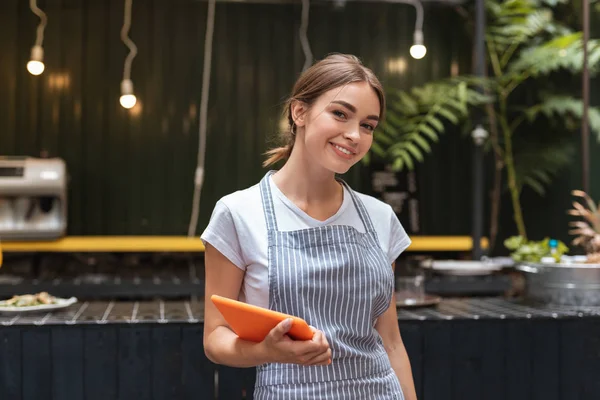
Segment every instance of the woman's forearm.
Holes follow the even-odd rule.
[[[232,367],[245,368],[254,367],[268,362],[266,352],[261,344],[240,339],[237,335],[225,326],[219,326],[204,340],[205,352],[210,361],[219,364],[226,365]]]
[[[417,400],[410,362],[404,346],[402,342],[401,342],[388,352],[389,359],[393,369],[399,381],[402,388],[405,400]]]

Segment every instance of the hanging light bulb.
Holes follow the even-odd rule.
[[[30,8],[32,12],[40,18],[40,22],[37,28],[35,45],[32,47],[30,59],[27,64],[27,70],[33,75],[38,75],[42,74],[45,68],[43,61],[44,52],[42,47],[44,31],[47,21],[46,14],[42,10],[37,7],[37,0],[30,0]]]
[[[410,53],[413,58],[418,59],[422,59],[426,54],[427,50],[423,43],[424,42],[423,37],[423,32],[420,30],[415,30],[414,35],[414,40],[413,44],[410,49]]]
[[[121,106],[127,109],[130,109],[135,106],[137,100],[133,90],[133,83],[130,78],[132,62],[137,53],[137,47],[128,36],[129,29],[131,24],[131,16],[132,0],[125,0],[124,15],[124,23],[121,32],[121,38],[130,51],[126,58],[124,65],[123,78],[121,82],[121,91],[120,102]]]
[[[43,47],[36,45],[32,47],[30,60],[27,64],[27,70],[33,75],[39,75],[44,72],[45,66],[43,60]]]
[[[120,102],[121,106],[127,109],[134,107],[137,101],[136,97],[133,93],[133,82],[129,79],[125,79],[121,81],[121,91]]]

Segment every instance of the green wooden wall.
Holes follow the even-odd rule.
[[[139,50],[133,63],[132,76],[140,107],[129,112],[119,106],[119,84],[127,49],[118,36],[123,22],[123,0],[39,0],[39,6],[49,14],[44,43],[46,72],[34,78],[25,69],[38,20],[29,10],[27,1],[3,0],[0,4],[0,155],[62,156],[67,162],[70,174],[69,195],[69,234],[117,235],[126,234],[185,235],[190,215],[198,136],[198,115],[202,74],[206,2],[188,0],[134,0],[131,35]],[[278,128],[281,105],[305,62],[298,38],[300,4],[261,4],[221,3],[217,4],[209,109],[206,178],[202,197],[199,231],[206,225],[215,202],[225,194],[253,184],[266,172],[261,168],[262,155]],[[426,59],[417,62],[409,57],[415,13],[409,5],[350,3],[342,11],[324,3],[311,6],[309,37],[314,55],[318,58],[335,51],[355,53],[377,72],[387,88],[406,87],[450,75],[452,63],[460,74],[470,70],[470,46],[461,17],[451,8],[439,5],[426,7],[425,36],[428,52]],[[456,135],[446,135],[427,162],[419,167],[418,175],[422,234],[470,234],[471,225],[471,141]],[[537,196],[527,200],[527,219],[539,232],[557,228],[545,217],[564,212],[566,187],[577,186],[578,168],[565,173],[556,189],[552,189],[541,208]],[[356,166],[345,178],[358,189],[368,192],[366,167]],[[402,72],[390,70],[390,61],[402,59],[406,67]],[[598,145],[594,146],[594,169],[600,169]],[[600,198],[600,183],[594,182],[595,191]]]
[[[0,154],[48,155],[64,157],[70,170],[69,202],[69,234],[186,234],[189,220],[198,137],[198,114],[202,74],[206,3],[195,1],[134,1],[131,35],[139,50],[132,67],[132,77],[141,107],[135,112],[125,111],[118,103],[120,79],[127,50],[119,38],[123,15],[123,1],[49,0],[38,2],[49,16],[44,41],[46,72],[34,78],[25,69],[38,20],[29,10],[27,1],[8,0],[0,2]],[[304,62],[298,36],[300,5],[218,3],[216,17],[209,110],[206,176],[202,199],[199,229],[205,225],[215,202],[226,193],[254,184],[264,173],[261,156],[278,129],[281,106]],[[335,51],[355,53],[377,72],[388,88],[408,86],[449,75],[452,60],[465,72],[468,68],[469,47],[462,33],[457,15],[445,7],[428,11],[424,29],[429,52],[426,59],[417,62],[409,57],[415,14],[411,6],[383,4],[350,4],[341,10],[322,4],[311,7],[309,38],[316,58]],[[429,176],[431,195],[443,190],[435,182],[458,183],[468,169],[454,163],[445,176]],[[402,74],[388,70],[389,61],[402,56],[406,66]],[[361,189],[364,174],[359,166],[346,178]],[[455,143],[448,160],[458,159],[469,150]],[[461,231],[469,227],[461,223],[445,228],[435,222],[430,229]],[[459,214],[467,219],[468,208],[458,196],[450,200],[460,207]]]

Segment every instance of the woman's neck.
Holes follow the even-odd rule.
[[[334,172],[327,170],[320,165],[310,160],[301,144],[294,148],[290,157],[282,168],[273,175],[273,181],[286,197],[314,218],[324,220],[336,213],[343,201],[343,188],[340,183],[336,181]]]

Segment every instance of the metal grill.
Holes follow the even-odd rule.
[[[0,323],[5,326],[16,325],[64,325],[87,324],[133,324],[156,323],[160,324],[173,323],[195,324],[203,322],[203,302],[194,300],[186,301],[171,301],[155,300],[153,301],[89,301],[78,303],[64,310],[42,313],[0,314]],[[568,318],[579,318],[587,316],[600,317],[600,308],[577,309],[528,304],[517,301],[510,301],[499,298],[484,298],[480,299],[446,299],[434,307],[412,308],[398,308],[398,320],[467,320],[490,319],[520,319],[543,318],[549,319]]]
[[[35,293],[44,291],[59,297],[75,297],[87,300],[98,300],[103,299],[109,301],[113,299],[132,300],[159,298],[180,299],[204,295],[204,283],[201,278],[204,274],[202,261],[187,254],[179,257],[168,255],[117,255],[105,254],[84,256],[77,254],[43,255],[38,259],[27,256],[23,257],[15,256],[8,259],[0,275],[0,299],[9,298],[16,294]]]

